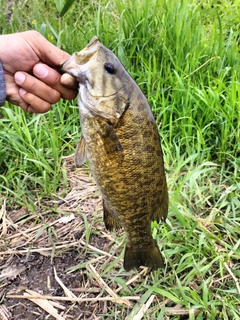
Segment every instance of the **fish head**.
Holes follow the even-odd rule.
[[[115,55],[101,43],[97,37],[93,37],[87,46],[82,50],[73,54],[69,59],[62,64],[61,71],[68,73],[74,77],[82,86],[84,86],[92,97],[109,97],[117,94],[123,88],[123,73],[127,73],[124,67]]]

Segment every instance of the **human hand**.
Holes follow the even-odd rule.
[[[61,76],[55,68],[68,59],[70,55],[56,47],[45,39],[41,34],[35,31],[28,31],[24,32],[0,36],[0,59],[3,65],[6,88],[7,100],[12,103],[19,106],[25,111],[37,113],[43,113],[48,111],[51,105],[57,102],[61,97],[65,99],[74,99],[77,94],[77,84],[73,78],[69,75],[65,74]]]

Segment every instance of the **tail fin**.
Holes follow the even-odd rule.
[[[128,271],[135,268],[139,268],[140,266],[144,266],[155,269],[162,268],[164,268],[164,264],[162,256],[155,240],[153,238],[151,242],[148,246],[147,246],[143,248],[142,247],[136,248],[130,246],[126,246],[124,258],[124,267],[126,271]]]

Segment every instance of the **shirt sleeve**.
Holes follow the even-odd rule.
[[[0,107],[4,105],[6,98],[6,89],[4,75],[3,69],[1,61],[0,62]]]

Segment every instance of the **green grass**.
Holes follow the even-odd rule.
[[[122,0],[94,2],[76,2],[61,19],[53,2],[47,3],[48,9],[38,0],[21,2],[15,1],[7,7],[7,1],[2,1],[0,11],[0,31],[4,33],[33,29],[40,31],[46,38],[70,53],[78,51],[86,45],[93,35],[98,35],[103,43],[115,52],[142,89],[149,101],[159,127],[165,159],[170,197],[170,208],[167,224],[159,226],[153,222],[153,228],[167,261],[167,270],[153,272],[147,281],[130,288],[126,287],[126,294],[141,294],[141,302],[145,303],[152,293],[162,302],[168,298],[172,307],[179,305],[183,309],[189,309],[189,319],[240,319],[240,294],[227,266],[236,278],[240,279],[240,106],[240,58],[239,53],[240,1],[194,1],[154,0],[138,1]],[[9,207],[24,206],[36,211],[36,206],[42,199],[51,198],[58,189],[66,190],[67,184],[61,161],[62,156],[73,153],[80,134],[79,122],[76,102],[60,101],[46,115],[28,115],[17,107],[8,104],[0,110],[0,200],[7,198]],[[127,319],[131,319],[139,309],[138,302],[126,315],[119,306],[113,306],[103,318],[122,319],[128,315]],[[164,304],[160,310],[156,304],[148,317],[158,319],[168,319]],[[100,270],[101,274],[111,280],[111,269]],[[183,319],[181,315],[169,315],[170,319]],[[120,277],[109,281],[121,282]]]

